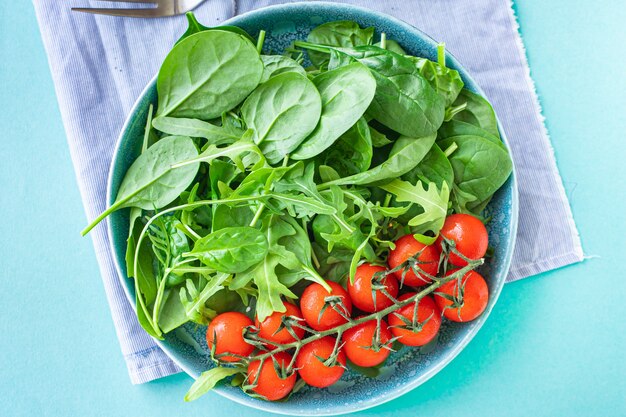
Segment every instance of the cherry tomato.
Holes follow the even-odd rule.
[[[387,271],[384,267],[371,265],[366,263],[359,266],[356,271],[353,283],[348,282],[347,288],[354,306],[365,312],[372,313],[383,309],[392,305],[394,302],[381,292],[381,290],[376,290],[376,299],[374,303],[372,292],[372,280],[375,273]],[[399,290],[399,286],[397,280],[394,275],[390,274],[384,277],[380,283],[384,286],[387,292],[395,299]]]
[[[289,394],[294,387],[297,377],[295,372],[283,378],[277,373],[273,361],[271,357],[264,360],[262,367],[260,359],[249,363],[247,374],[249,384],[254,384],[252,391],[262,396],[270,401],[275,401],[283,398]],[[282,369],[286,369],[289,365],[292,359],[290,354],[283,352],[278,352],[272,355]]]
[[[376,351],[373,345],[374,336],[376,329],[376,320],[370,320],[345,331],[343,335],[344,346],[344,350],[347,356],[354,364],[364,367],[372,367],[384,362],[390,353],[390,350],[382,346],[376,347]],[[379,339],[381,345],[386,345],[390,347],[387,342],[392,338],[387,323],[381,319],[380,334]]]
[[[398,341],[404,345],[413,346],[421,346],[425,345],[435,338],[438,332],[441,324],[441,316],[440,311],[433,298],[429,296],[425,296],[419,301],[417,309],[417,322],[422,325],[421,331],[415,332],[410,329],[394,327],[395,326],[407,326],[406,322],[396,315],[397,313],[412,322],[414,315],[415,304],[411,303],[399,309],[394,313],[389,314],[388,319],[392,336],[399,337]],[[403,301],[415,295],[417,293],[407,293],[400,297],[398,301]]]
[[[395,268],[417,253],[422,251],[417,259],[419,263],[415,266],[423,271],[433,276],[437,275],[440,256],[440,250],[438,245],[425,245],[417,241],[411,233],[402,237],[395,242],[396,248],[390,252],[388,259],[388,264],[391,269]],[[411,286],[419,286],[431,283],[430,279],[422,275],[416,276],[412,270],[408,270],[404,278],[403,284]],[[402,271],[396,271],[395,274],[398,280],[402,283]]]
[[[324,306],[326,297],[341,297],[344,308],[345,315],[349,317],[352,311],[352,302],[347,292],[339,284],[329,281],[327,282],[331,289],[330,293],[319,284],[315,283],[308,286],[304,291],[300,300],[300,307],[304,318],[310,327],[318,331],[326,330],[338,326],[347,322],[347,319],[329,305],[320,318],[320,312]]]
[[[488,233],[482,221],[472,215],[464,214],[454,214],[447,217],[440,233],[438,241],[441,245],[442,236],[454,241],[456,249],[467,258],[475,260],[483,258],[488,248]],[[467,262],[452,252],[449,257],[449,262],[454,265],[462,267],[467,265]]]
[[[208,327],[206,337],[209,349],[213,348],[214,341],[216,341],[215,351],[215,355],[226,353],[247,357],[253,352],[254,346],[247,343],[242,336],[245,328],[253,325],[252,321],[246,316],[239,312],[227,312],[218,315],[213,319]],[[223,356],[218,359],[227,362],[235,362],[239,360],[236,356]]]
[[[290,332],[285,328],[284,328],[277,332],[281,325],[282,321],[282,317],[291,316],[301,319],[303,318],[299,308],[293,304],[286,302],[284,304],[286,311],[284,312],[274,312],[262,322],[258,321],[258,316],[255,321],[255,325],[259,330],[258,337],[280,344],[286,344],[294,342],[296,340]],[[296,326],[292,327],[293,331],[298,337],[299,340],[304,336],[305,330]]]
[[[337,339],[327,336],[320,339],[308,343],[302,347],[296,359],[296,364],[299,373],[303,380],[308,384],[315,387],[322,388],[330,386],[339,380],[343,374],[345,370],[342,366],[346,365],[346,357],[344,352],[340,350],[337,356],[337,364],[331,367],[324,365],[323,361],[329,358],[333,351]]]
[[[465,322],[473,320],[479,316],[485,309],[488,303],[489,293],[488,287],[483,277],[478,273],[473,270],[464,275],[461,282],[464,287],[461,307],[447,308],[445,307],[453,305],[453,302],[437,294],[437,292],[446,294],[455,297],[459,297],[458,280],[454,279],[438,288],[435,293],[435,299],[440,309],[442,310],[445,317],[452,321],[459,322]],[[449,271],[449,275],[456,271]]]

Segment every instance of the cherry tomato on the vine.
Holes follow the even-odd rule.
[[[274,312],[261,323],[257,317],[255,321],[255,325],[259,330],[258,336],[266,340],[268,340],[277,344],[286,344],[294,342],[296,339],[285,327],[278,331],[281,325],[283,317],[290,316],[302,319],[302,314],[300,310],[296,305],[287,302],[283,302],[286,309],[286,312]],[[300,339],[304,336],[305,330],[297,326],[293,326],[292,329],[296,336]]]
[[[441,246],[442,237],[455,241],[456,250],[467,258],[474,260],[483,258],[488,248],[488,233],[482,221],[474,216],[467,214],[454,214],[447,217],[441,230],[438,241]],[[466,261],[454,253],[450,253],[449,258],[449,262],[454,265],[462,267],[467,265]]]
[[[485,309],[487,305],[489,297],[489,292],[488,287],[483,277],[477,271],[470,271],[461,279],[461,287],[463,290],[462,298],[459,289],[458,280],[454,279],[438,288],[435,293],[435,299],[440,309],[442,310],[445,317],[452,321],[459,322],[465,322],[473,320],[479,316]],[[437,294],[438,292],[457,298],[461,301],[461,306],[453,306],[453,301],[447,299]],[[449,275],[456,271],[449,271]]]
[[[388,315],[388,320],[391,332],[395,337],[399,337],[398,342],[410,346],[421,346],[425,345],[435,338],[438,332],[441,324],[441,318],[440,311],[433,298],[429,296],[424,296],[419,302],[417,308],[417,321],[421,326],[421,330],[414,332],[418,329],[400,328],[396,326],[404,326],[411,327],[414,316],[415,303],[411,303]],[[398,301],[404,301],[416,295],[416,293],[407,293],[400,297]],[[398,315],[404,317],[408,323],[400,317]]]
[[[328,387],[338,381],[345,371],[346,357],[343,351],[339,350],[337,357],[337,364],[333,366],[327,366],[322,362],[329,358],[333,352],[337,340],[329,335],[320,339],[308,343],[301,348],[296,359],[296,366],[301,377],[308,384],[320,388]]]
[[[297,377],[295,371],[283,378],[276,371],[274,362],[270,356],[263,363],[261,367],[261,360],[254,361],[249,364],[247,374],[247,383],[254,386],[250,389],[270,401],[275,401],[283,398],[289,394],[294,387]],[[283,352],[278,352],[272,355],[279,365],[281,369],[286,370],[292,359],[290,354]]]
[[[375,302],[374,302],[372,290],[372,281],[376,273],[386,271],[385,267],[370,265],[366,263],[359,266],[356,271],[353,283],[348,282],[348,289],[353,305],[365,312],[374,313],[392,305],[393,301],[385,295],[380,290],[376,290]],[[399,290],[399,286],[397,280],[394,275],[389,274],[383,277],[378,283],[386,288],[385,289],[391,297],[396,298]]]
[[[208,327],[206,335],[207,343],[211,350],[215,342],[215,356],[222,354],[227,353],[244,357],[248,356],[254,351],[254,346],[246,342],[243,337],[243,333],[245,328],[253,324],[249,318],[240,312],[228,312],[217,315],[211,322]],[[235,362],[239,360],[236,356],[229,356],[227,355],[218,357],[219,360],[227,362]]]
[[[377,324],[376,320],[369,320],[345,331],[343,335],[344,346],[344,350],[349,360],[358,366],[367,367],[371,367],[376,366],[385,361],[390,353],[390,344],[388,343],[391,338],[391,334],[387,324],[384,320],[380,320],[380,332],[377,346],[373,345]]]
[[[417,268],[432,276],[436,275],[438,271],[440,252],[438,245],[425,245],[415,239],[411,233],[398,239],[395,243],[396,247],[390,253],[388,259],[388,266],[392,269],[397,267],[411,257],[419,253]],[[396,278],[405,285],[414,286],[418,286],[425,285],[431,282],[429,278],[421,274],[418,276],[411,270],[407,271],[404,277],[404,281],[402,281],[402,270],[395,272]]]
[[[310,327],[318,331],[327,330],[345,323],[348,320],[328,304],[325,308],[323,313],[320,318],[320,313],[324,307],[326,299],[330,299],[341,300],[342,308],[340,304],[335,307],[341,309],[345,316],[350,317],[352,310],[352,303],[349,295],[343,287],[332,281],[327,282],[331,289],[330,293],[318,283],[314,283],[308,286],[304,291],[300,299],[300,307],[304,318]]]

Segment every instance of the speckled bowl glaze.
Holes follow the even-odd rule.
[[[304,388],[285,402],[270,403],[249,397],[239,389],[226,384],[218,387],[216,392],[239,403],[255,408],[281,414],[306,415],[332,415],[357,411],[383,403],[414,389],[437,373],[465,347],[484,323],[498,298],[509,269],[516,234],[518,206],[516,181],[514,174],[495,196],[488,207],[492,220],[488,226],[490,241],[496,252],[481,269],[489,284],[490,298],[487,310],[476,320],[466,325],[444,321],[437,343],[424,348],[405,348],[390,355],[381,376],[375,379],[370,379],[350,371],[346,372],[340,382],[327,389]],[[267,31],[264,50],[279,54],[295,39],[305,39],[309,31],[317,25],[334,20],[354,20],[362,26],[374,26],[378,35],[384,31],[389,38],[397,41],[411,54],[436,60],[436,42],[415,28],[399,20],[367,9],[341,4],[317,2],[305,2],[280,5],[257,10],[234,18],[224,23],[239,26],[255,36],[262,29]],[[108,188],[108,203],[112,203],[125,173],[139,153],[149,104],[157,104],[156,78],[149,83],[132,110],[120,136],[111,166]],[[158,342],[165,352],[194,379],[211,365],[203,326],[189,324],[168,334],[164,340]],[[108,221],[111,244],[119,276],[131,303],[135,305],[135,293],[132,280],[127,279],[124,257],[128,232],[128,210],[121,210],[111,215]],[[448,55],[447,64],[460,72],[467,88],[482,95],[481,90],[455,58]],[[503,140],[508,145],[504,133],[500,128]],[[211,401],[209,396],[202,401]]]

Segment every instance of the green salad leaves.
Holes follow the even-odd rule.
[[[261,320],[285,308],[282,300],[298,298],[304,280],[327,286],[325,280],[350,280],[362,261],[381,262],[397,238],[410,232],[424,242],[434,242],[446,216],[452,212],[480,213],[511,174],[512,162],[500,138],[495,114],[486,99],[464,88],[459,72],[446,67],[443,45],[437,62],[410,55],[395,41],[377,36],[373,28],[362,28],[353,21],[325,22],[311,32],[306,41],[296,41],[286,55],[263,54],[263,32],[257,41],[238,27],[206,28],[189,15],[189,28],[165,59],[157,78],[158,108],[147,120],[143,150],[126,173],[113,204],[82,232],[86,233],[107,216],[118,209],[130,209],[126,270],[136,289],[138,322],[156,339],[189,321],[205,325],[222,310],[250,311]],[[198,380],[188,395],[191,399],[233,372],[223,369]]]

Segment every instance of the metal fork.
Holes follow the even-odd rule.
[[[142,18],[147,18],[171,16],[183,14],[192,10],[206,0],[99,0],[102,1],[107,1],[131,3],[138,3],[155,5],[157,7],[145,8],[72,8],[72,11],[84,12],[89,13],[106,15],[119,16]]]

